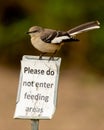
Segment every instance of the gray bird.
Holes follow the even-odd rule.
[[[79,40],[75,38],[76,35],[81,33],[84,32],[91,30],[100,28],[100,23],[97,21],[91,21],[93,22],[88,22],[71,29],[67,31],[58,31],[50,29],[39,27],[41,26],[35,26],[31,27],[27,33],[28,34],[31,36],[31,42],[34,47],[41,52],[40,58],[41,60],[43,55],[48,53],[52,53],[51,57],[49,58],[51,59],[53,58],[57,51],[59,51],[63,44],[66,42],[79,41]]]

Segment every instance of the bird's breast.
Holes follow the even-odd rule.
[[[50,53],[54,53],[57,49],[57,51],[61,48],[62,44],[63,43],[59,44],[51,43],[47,43],[43,41],[38,37],[34,38],[35,37],[31,38],[32,45],[38,50],[42,52]]]

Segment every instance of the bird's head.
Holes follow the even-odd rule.
[[[29,31],[25,34],[29,34],[31,36],[35,36],[42,32],[43,28],[39,26],[32,26],[34,27],[30,27]]]

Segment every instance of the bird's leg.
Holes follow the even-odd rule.
[[[55,52],[50,56],[49,61],[52,60],[54,60],[54,57],[57,52],[57,50],[55,50]]]
[[[39,60],[42,60],[42,56],[43,56],[47,53],[41,53],[39,57]]]

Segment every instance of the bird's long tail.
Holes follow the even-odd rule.
[[[72,36],[77,34],[91,30],[100,28],[100,23],[97,21],[91,21],[93,22],[88,22],[84,24],[77,26],[76,27],[71,29],[67,31],[69,35],[73,35]]]

